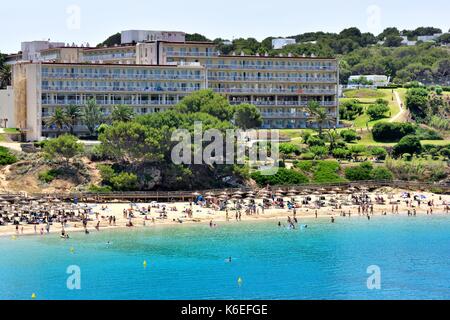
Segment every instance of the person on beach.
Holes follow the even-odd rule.
[[[319,211],[315,210],[315,217],[317,220],[318,216],[318,212]]]
[[[331,219],[331,223],[335,223],[335,219],[332,215]]]
[[[99,231],[100,223],[100,221],[98,221],[95,228],[98,232]]]

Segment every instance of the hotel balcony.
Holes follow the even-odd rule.
[[[307,113],[301,113],[299,112],[295,113],[285,112],[279,113],[281,112],[276,112],[270,113],[264,112],[260,114],[263,118],[268,119],[307,119],[311,118],[311,115]],[[336,114],[329,113],[328,116],[332,118],[336,118]]]
[[[166,54],[169,57],[213,57],[218,56],[217,52],[187,52],[171,51],[167,51]]]
[[[229,76],[208,76],[208,81],[235,82],[248,82],[252,81],[259,82],[292,82],[297,83],[302,82],[317,83],[337,83],[337,78],[324,78],[302,77],[251,77]]]
[[[337,66],[302,66],[270,65],[241,65],[219,64],[206,64],[206,67],[210,69],[215,69],[238,70],[242,70],[240,69],[249,70],[282,70],[305,71],[326,71],[333,72],[337,71]]]
[[[83,58],[82,56],[82,61],[85,62],[100,61],[117,60],[128,59],[132,59],[136,58],[136,53],[132,52],[134,53],[114,54],[94,55],[88,55],[84,54]]]
[[[97,104],[103,106],[127,105],[132,106],[171,106],[175,105],[179,103],[179,101],[160,100],[156,101],[152,100],[144,101],[133,101],[127,100],[125,101],[96,101]],[[42,105],[49,106],[62,106],[75,105],[84,106],[88,101],[82,101],[78,100],[78,101],[73,100],[57,101],[48,101],[50,100],[42,100]]]
[[[308,105],[308,101],[276,101],[278,102],[272,101],[244,101],[246,102],[240,101],[230,101],[231,106],[232,105],[238,105],[243,103],[247,103],[252,104],[256,106],[278,106],[299,107],[305,107]],[[337,106],[337,102],[335,101],[319,101],[320,106],[325,107],[335,107]]]
[[[306,94],[324,94],[335,95],[337,90],[317,89],[291,89],[285,88],[287,89],[269,88],[212,88],[215,92],[220,93],[245,93],[247,94],[252,93],[271,94],[278,93],[295,94],[299,95]]]
[[[123,75],[107,74],[73,74],[51,73],[42,73],[42,78],[55,79],[95,79],[108,80],[112,79],[123,80],[194,80],[201,81],[205,80],[204,76],[198,75],[151,75],[127,74]]]
[[[180,87],[176,88],[170,87],[166,88],[158,87],[152,88],[122,87],[47,87],[43,86],[42,89],[43,91],[54,92],[80,92],[84,93],[95,92],[192,92],[197,91],[201,89],[200,87],[195,88],[185,87],[187,88]]]

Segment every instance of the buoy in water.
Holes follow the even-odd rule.
[[[243,280],[240,276],[237,281],[239,286],[241,286],[243,282]]]
[[[143,265],[145,269],[147,266],[147,261],[144,260]]]
[[[75,249],[72,247],[71,246],[70,251],[72,254],[75,252]]]
[[[36,299],[36,294],[34,293],[32,293],[31,297],[32,299]]]
[[[13,240],[17,240],[17,238],[14,234],[11,238]]]

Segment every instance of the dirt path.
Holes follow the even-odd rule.
[[[395,96],[396,100],[397,103],[400,109],[400,112],[389,120],[390,123],[394,122],[398,122],[398,120],[404,116],[405,112],[405,110],[403,106],[403,103],[398,92],[396,91],[394,91]]]

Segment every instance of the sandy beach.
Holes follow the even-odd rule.
[[[380,191],[365,193],[364,197],[371,200],[365,207],[366,211],[360,205],[352,203],[352,194],[325,194],[300,196],[292,197],[296,200],[294,216],[294,209],[272,207],[262,210],[263,199],[255,199],[256,212],[246,212],[246,206],[236,211],[234,201],[229,204],[226,211],[218,211],[208,205],[197,205],[193,203],[140,203],[136,204],[126,203],[78,204],[81,209],[87,206],[91,209],[87,226],[89,232],[100,232],[104,230],[117,229],[151,228],[156,226],[200,224],[219,226],[224,223],[233,223],[241,221],[257,221],[273,219],[275,224],[280,222],[284,225],[288,224],[288,217],[297,219],[300,224],[302,219],[308,218],[329,219],[338,223],[339,219],[365,216],[396,215],[408,216],[408,210],[411,215],[448,214],[448,206],[450,202],[450,196],[423,192],[417,193],[404,190],[392,190],[388,193]],[[14,238],[29,235],[43,236],[49,233],[61,233],[63,227],[67,235],[73,232],[86,232],[81,221],[67,221],[64,226],[59,222],[51,222],[49,232],[44,224],[37,225],[21,224],[17,227],[11,223],[4,225],[0,225],[0,236],[10,236]],[[311,199],[308,204],[302,203],[302,199],[307,198]],[[323,206],[318,207],[315,201],[322,201]],[[289,201],[291,197],[284,196],[284,201]],[[405,197],[408,192],[411,198]],[[193,211],[191,216],[189,210]]]

